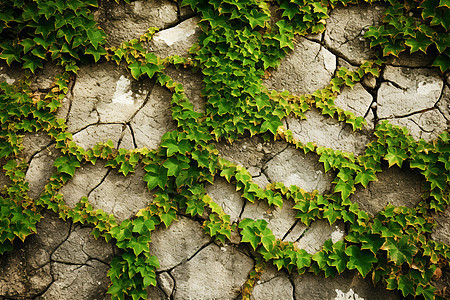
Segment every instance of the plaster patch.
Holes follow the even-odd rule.
[[[112,98],[112,102],[114,103],[125,104],[133,105],[134,101],[132,96],[132,92],[130,88],[131,86],[131,81],[127,78],[124,76],[122,74],[116,84],[116,88],[114,94]]]
[[[335,228],[336,230],[331,233],[331,238],[333,243],[339,242],[338,241],[343,239],[344,235],[344,232],[340,230],[338,226],[335,226]]]
[[[1,74],[0,77],[4,77],[2,78],[8,85],[12,85],[14,84],[16,80],[12,78],[11,78],[6,74]]]
[[[338,289],[335,289],[337,296],[333,299],[336,300],[364,300],[364,298],[363,298],[358,295],[351,289],[346,293]]]
[[[430,93],[438,92],[441,90],[441,86],[439,84],[435,83],[430,83],[425,81],[418,83],[417,93],[423,95],[432,94]]]
[[[326,70],[330,73],[332,73],[335,71],[336,67],[336,57],[330,52],[327,49],[323,48],[321,49],[325,50],[323,56],[324,62],[324,66]]]
[[[155,34],[154,39],[156,41],[162,41],[169,46],[171,46],[176,43],[185,40],[192,35],[196,34],[196,20],[189,19],[172,28],[167,29]]]

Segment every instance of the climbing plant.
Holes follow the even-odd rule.
[[[428,300],[446,296],[431,283],[439,268],[449,268],[450,246],[429,239],[433,224],[431,213],[443,211],[449,203],[450,161],[450,134],[444,131],[434,142],[415,141],[405,129],[383,122],[377,125],[372,142],[367,145],[365,153],[359,156],[318,146],[313,143],[301,144],[283,125],[282,120],[289,116],[306,119],[305,112],[311,109],[351,125],[354,131],[362,130],[366,120],[335,106],[334,100],[344,87],[352,87],[368,74],[377,77],[385,62],[378,58],[362,63],[356,71],[340,68],[328,86],[309,95],[295,95],[288,92],[268,91],[261,82],[294,47],[295,36],[324,32],[329,11],[337,5],[350,5],[356,2],[341,0],[280,0],[269,2],[258,0],[183,0],[182,5],[188,6],[203,17],[199,25],[203,33],[191,50],[189,59],[175,56],[163,59],[145,49],[145,45],[159,29],[152,28],[138,39],[123,42],[118,48],[108,47],[106,35],[94,20],[92,12],[97,8],[97,0],[8,0],[0,2],[0,57],[9,65],[22,67],[26,72],[24,79],[17,85],[0,84],[0,159],[9,183],[0,190],[0,253],[11,250],[16,237],[22,240],[35,232],[43,208],[53,210],[62,218],[93,226],[93,235],[115,243],[123,252],[113,259],[108,275],[112,281],[108,291],[114,299],[146,298],[146,287],[156,284],[156,270],[159,266],[158,259],[150,253],[151,232],[158,226],[169,227],[180,212],[195,217],[208,214],[202,225],[207,235],[224,244],[235,231],[252,250],[257,262],[242,290],[242,296],[247,300],[266,263],[297,273],[312,272],[330,277],[355,268],[363,277],[371,276],[374,282],[383,282],[388,289],[401,291],[403,296],[421,296]],[[87,150],[76,144],[62,119],[56,118],[55,113],[68,91],[68,85],[82,64],[104,62],[125,63],[134,79],[150,78],[172,92],[171,111],[178,128],[163,135],[158,149],[115,149],[112,142],[100,143]],[[233,141],[245,135],[258,135],[267,140],[277,139],[293,145],[300,151],[316,153],[326,172],[334,172],[333,192],[329,194],[309,193],[294,185],[289,187],[276,182],[263,189],[253,182],[249,171],[219,156],[213,141]],[[386,9],[381,26],[370,28],[366,35],[372,46],[382,48],[381,56],[396,55],[407,49],[437,54],[433,64],[443,72],[448,70],[448,2],[428,0],[422,2],[389,0],[385,3]],[[337,242],[326,241],[321,251],[311,255],[293,243],[275,238],[266,221],[245,219],[235,224],[205,191],[205,184],[214,182],[216,177],[222,177],[236,187],[247,202],[265,201],[269,206],[282,208],[284,200],[294,200],[297,219],[308,226],[315,220],[326,219],[331,225],[340,219],[349,226],[345,239]],[[118,223],[114,216],[93,207],[84,196],[74,209],[68,206],[58,190],[74,177],[81,164],[95,164],[99,159],[126,177],[140,166],[145,170],[144,180],[154,195],[154,201],[132,219]],[[376,180],[383,163],[417,169],[425,178],[423,201],[413,208],[387,206],[373,218],[349,199],[359,185],[366,188],[369,182]],[[28,132],[46,132],[62,154],[55,161],[56,170],[36,201],[29,197],[25,173],[27,165],[22,156],[22,136]],[[169,66],[201,69],[204,78],[202,94],[205,101],[205,113],[196,112],[180,84],[163,72]],[[32,74],[50,60],[66,69],[55,78],[54,88],[41,95],[30,88]]]

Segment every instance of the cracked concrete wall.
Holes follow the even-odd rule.
[[[382,120],[406,127],[415,139],[431,141],[450,126],[450,91],[449,80],[430,67],[430,59],[419,55],[402,55],[383,69],[380,78],[367,76],[352,89],[346,88],[335,100],[336,105],[366,119],[368,124],[362,132],[354,133],[349,126],[311,110],[306,115],[306,121],[287,117],[285,124],[302,143],[312,142],[333,149],[361,154],[371,139],[375,125]],[[89,148],[100,141],[112,140],[115,147],[130,149],[145,147],[156,150],[163,134],[176,128],[170,109],[171,93],[150,80],[134,81],[123,65],[103,63],[81,66],[57,115],[67,120],[68,128],[78,145]],[[37,233],[0,258],[0,299],[110,299],[106,292],[109,282],[107,274],[112,257],[120,252],[113,244],[92,238],[89,228],[64,222],[51,212],[44,212],[44,218],[38,225]],[[169,228],[159,227],[152,235],[151,252],[159,258],[160,267],[157,271],[157,286],[148,288],[148,299],[236,299],[254,264],[251,249],[231,242],[221,245],[210,240],[201,227],[202,219],[180,215]],[[378,24],[383,8],[364,4],[359,6],[337,7],[332,11],[325,32],[317,36],[298,37],[294,49],[264,83],[268,89],[286,90],[299,95],[313,92],[326,86],[340,66],[353,69],[374,54],[362,37],[369,26]],[[161,29],[146,47],[162,57],[177,54],[185,57],[201,32],[197,24],[199,17],[186,7],[181,9],[173,2],[165,0],[135,1],[128,5],[110,0],[104,2],[96,13],[96,18],[114,46],[145,33],[151,25]],[[264,141],[259,137],[243,138],[231,144],[222,142],[215,144],[221,156],[248,169],[254,182],[264,189],[271,182],[282,182],[287,186],[296,185],[307,191],[330,192],[335,174],[325,172],[316,154],[305,154],[283,142]],[[323,220],[314,222],[308,227],[295,218],[293,204],[286,200],[282,209],[270,208],[266,204],[246,202],[234,186],[223,179],[216,178],[214,183],[206,187],[207,192],[230,216],[231,222],[237,223],[244,218],[265,219],[277,238],[293,242],[310,253],[317,252],[328,238],[335,242],[344,238],[346,229],[343,223],[329,224]],[[96,165],[87,164],[78,169],[73,179],[60,190],[69,206],[74,207],[84,195],[94,207],[115,215],[119,221],[132,217],[154,199],[142,179],[144,172],[142,167],[125,178],[99,161]],[[399,294],[376,287],[353,272],[345,272],[343,276],[325,279],[310,274],[294,275],[269,266],[254,288],[252,299],[400,299]],[[412,207],[420,201],[422,176],[407,168],[392,167],[380,173],[376,182],[371,182],[367,189],[358,189],[351,198],[373,216],[388,203]],[[32,198],[37,198],[54,170],[52,164],[60,154],[55,148],[54,142],[44,134],[24,134],[24,158],[30,163],[26,175]],[[204,101],[201,96],[202,74],[188,69],[179,70],[169,67],[165,72],[183,86],[196,111],[204,112]],[[50,90],[53,76],[60,70],[49,63],[38,75],[31,87],[43,91]],[[446,212],[436,216],[438,225],[432,235],[435,240],[449,243],[449,208]],[[0,80],[13,84],[22,72],[0,65]],[[9,182],[0,176],[2,186]]]

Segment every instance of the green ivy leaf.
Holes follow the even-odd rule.
[[[333,251],[330,255],[329,257],[332,262],[331,261],[331,266],[335,266],[337,270],[340,275],[346,268],[349,259],[345,253],[345,245],[344,241],[337,241],[333,246]]]
[[[370,181],[376,181],[378,180],[375,174],[376,173],[375,170],[371,169],[366,169],[357,174],[356,178],[355,179],[355,184],[361,183],[366,189],[369,182]]]
[[[413,282],[411,279],[404,275],[400,275],[398,278],[398,289],[402,291],[403,296],[405,297],[410,294],[413,295],[414,295],[414,291]]]
[[[396,164],[400,167],[402,167],[402,162],[408,158],[408,156],[405,150],[400,148],[391,148],[391,147],[387,149],[387,153],[384,158],[389,162],[389,167],[394,166],[392,165]]]
[[[241,232],[242,238],[242,242],[249,242],[254,250],[256,250],[256,248],[261,241],[261,237],[257,236],[255,231],[253,227],[249,226],[245,226]],[[239,224],[239,227],[241,227],[241,224]]]
[[[347,265],[348,269],[352,270],[356,268],[363,277],[367,277],[366,276],[372,268],[372,264],[378,262],[377,258],[370,251],[364,250],[360,250],[357,246],[353,245],[348,247],[345,251],[345,253],[349,258]]]
[[[402,238],[398,240],[394,240],[393,238],[387,238],[381,249],[387,251],[389,259],[395,263],[396,265],[400,265],[406,262],[410,265],[412,264],[414,255],[417,253],[418,249],[414,244],[410,242],[409,236],[402,236]]]

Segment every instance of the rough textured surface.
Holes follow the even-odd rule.
[[[190,260],[174,269],[171,273],[177,284],[174,293],[174,299],[187,299],[192,298],[199,299],[233,299],[239,294],[239,290],[246,280],[248,273],[253,267],[253,260],[232,246],[224,247],[220,247],[214,244],[211,244],[202,250]],[[203,270],[203,272],[197,272],[197,270]]]
[[[108,36],[108,42],[112,45],[118,47],[122,42],[137,38],[146,32],[149,27],[156,27],[162,29],[175,24],[178,20],[177,13],[177,3],[165,0],[147,1],[135,1],[129,4],[121,1],[119,5],[112,0],[108,0],[107,4],[102,6],[97,13],[97,18],[101,27]]]
[[[56,150],[54,145],[52,145],[35,154],[30,163],[27,171],[25,175],[25,179],[29,184],[29,191],[28,193],[31,198],[36,199],[40,194],[50,178],[53,173],[57,171],[53,164],[56,159],[60,154],[59,150]]]
[[[198,17],[193,17],[182,22],[176,26],[165,30],[160,31],[154,35],[153,39],[150,41],[148,49],[157,55],[163,58],[170,56],[177,55],[185,58],[188,54],[188,51],[197,40],[201,33],[201,31],[197,24],[201,19]]]
[[[424,69],[415,69],[399,67],[395,67],[387,66],[383,75],[384,82],[382,83],[378,92],[378,96],[377,105],[378,103],[377,113],[379,118],[388,118],[404,116],[426,109],[432,108],[440,97],[443,86],[443,82],[436,70]]]
[[[362,186],[357,186],[357,190],[352,197],[352,200],[357,202],[361,209],[373,215],[377,214],[380,211],[389,203],[395,206],[401,206],[414,207],[421,199],[422,192],[421,187],[424,181],[423,177],[416,171],[410,169],[393,166],[393,167],[384,170],[380,173],[376,174],[378,181],[370,182],[366,190]]]
[[[51,62],[47,62],[44,66],[43,69],[39,69],[36,73],[36,77],[34,81],[35,82],[32,82],[31,86],[32,90],[47,91],[54,87],[55,78],[56,76],[61,74],[64,70],[61,66],[58,66]]]
[[[315,299],[362,299],[380,300],[397,299],[401,299],[396,293],[386,291],[382,288],[378,287],[374,287],[369,278],[365,280],[360,277],[360,275],[354,272],[344,272],[344,273],[334,278],[320,278],[320,280],[315,276],[311,274],[296,275],[292,275],[295,288],[295,298],[311,300]],[[342,298],[337,297],[342,294],[353,295],[353,298],[344,297]],[[356,298],[354,294],[358,295],[361,298]],[[351,288],[353,292],[349,292]]]
[[[96,240],[90,233],[93,229],[86,227],[82,227],[76,226],[72,231],[68,237],[52,254],[51,259],[56,262],[71,264],[81,264],[79,265],[87,264],[89,260],[95,259],[102,262],[109,263],[114,255],[113,245],[107,243],[101,238]]]
[[[254,287],[251,298],[253,300],[276,299],[283,299],[288,300],[293,299],[293,288],[288,277],[284,275],[280,275],[270,279],[270,280],[263,282],[258,282],[256,286]]]
[[[336,68],[336,57],[318,43],[310,41],[304,38],[299,38],[295,46],[293,53],[289,54],[281,63],[277,70],[273,72],[271,77],[265,80],[264,83],[269,89],[280,91],[288,90],[295,94],[307,94],[312,93],[318,89],[324,88],[330,81]]]
[[[364,33],[368,30],[370,26],[377,26],[385,9],[378,5],[361,4],[356,6],[350,5],[346,7],[339,6],[332,10],[330,17],[327,21],[327,25],[324,39],[326,46],[337,52],[343,57],[353,63],[357,64],[374,57],[374,51],[369,48],[369,41],[364,38]]]
[[[145,172],[138,164],[135,173],[129,174],[125,178],[114,170],[110,171],[100,184],[93,189],[89,194],[88,201],[93,205],[95,209],[101,209],[109,214],[113,214],[119,222],[120,221],[132,217],[141,209],[147,206],[153,199],[150,192],[147,188],[146,182],[142,181]]]
[[[293,132],[294,137],[304,143],[312,142],[320,146],[361,155],[367,143],[373,139],[373,126],[383,120],[406,127],[415,139],[432,140],[450,127],[450,74],[442,74],[430,67],[433,58],[419,53],[411,55],[402,52],[397,59],[387,58],[388,64],[382,68],[379,79],[367,74],[354,88],[344,88],[335,100],[336,106],[365,118],[368,124],[363,131],[353,132],[351,126],[322,114],[314,109],[306,113],[307,120],[296,120],[291,116],[283,120],[285,127]],[[80,70],[69,78],[68,92],[56,114],[57,118],[64,118],[76,143],[88,150],[99,142],[111,140],[116,148],[132,149],[145,147],[151,150],[157,150],[164,133],[176,129],[171,110],[172,93],[153,79],[134,80],[125,63],[101,62],[97,64],[79,64]],[[28,237],[23,244],[16,238],[13,251],[0,256],[0,299],[110,299],[106,292],[110,283],[107,274],[112,257],[122,254],[113,241],[94,240],[90,228],[59,219],[55,213],[43,211],[44,218],[37,224],[37,233]],[[239,244],[241,237],[238,230],[232,232],[230,241],[220,244],[206,234],[202,224],[212,209],[206,208],[201,216],[189,217],[181,207],[176,220],[167,229],[162,223],[151,234],[150,253],[159,259],[160,267],[156,272],[157,285],[148,287],[147,298],[160,300],[179,299],[213,299],[236,300],[255,264],[255,254],[248,243]],[[279,91],[287,90],[294,94],[309,94],[327,86],[340,66],[356,72],[361,61],[372,57],[373,52],[362,37],[370,25],[379,24],[382,8],[376,5],[335,6],[326,22],[326,32],[296,38],[295,47],[281,62],[279,68],[266,70],[264,83],[267,88]],[[111,0],[101,0],[94,16],[108,35],[108,48],[144,34],[151,25],[159,28],[152,41],[145,45],[146,49],[163,58],[173,55],[189,58],[188,51],[198,40],[201,31],[198,22],[202,19],[188,7],[181,7],[181,1],[164,0],[123,2]],[[332,192],[335,171],[325,172],[317,154],[303,152],[285,142],[272,140],[269,135],[248,137],[248,131],[232,144],[224,139],[214,142],[221,157],[247,169],[254,183],[264,190],[270,182],[283,182],[286,186],[295,185],[307,191]],[[284,200],[283,208],[270,207],[263,201],[248,202],[243,199],[234,181],[228,182],[218,172],[214,175],[214,184],[205,184],[206,193],[230,216],[230,221],[236,225],[245,218],[264,219],[277,238],[290,242],[312,254],[320,250],[326,240],[338,241],[344,238],[349,227],[340,220],[330,226],[327,219],[314,221],[308,227],[295,218],[294,201]],[[84,197],[96,208],[115,215],[118,221],[135,218],[137,212],[154,200],[153,191],[148,191],[144,178],[143,165],[138,165],[134,173],[123,176],[99,159],[95,165],[84,163],[75,170],[75,176],[58,191],[71,209]],[[402,299],[395,293],[385,292],[383,287],[373,287],[369,279],[348,271],[334,279],[306,274],[299,276],[277,268],[268,261],[264,272],[255,285],[251,299],[335,299]],[[395,167],[388,168],[382,158],[382,170],[366,189],[359,184],[351,199],[371,215],[377,214],[388,203],[413,207],[421,200],[423,178],[418,172],[410,170],[406,161],[403,169]],[[20,132],[23,137],[24,152],[17,158],[24,158],[29,164],[26,174],[31,197],[37,198],[54,171],[53,163],[60,154],[55,148],[55,142],[46,133]],[[196,112],[205,113],[205,96],[202,92],[204,78],[201,71],[190,65],[175,67],[168,61],[163,72],[182,85]],[[54,76],[62,70],[50,62],[28,78],[33,92],[42,97],[54,87]],[[435,241],[449,243],[449,208],[443,212],[432,215],[437,224],[430,236]],[[9,67],[0,61],[0,81],[16,85],[25,74],[14,63]],[[448,287],[450,275],[447,268],[441,268],[443,274],[433,282],[439,287]],[[271,2],[272,26],[281,18],[282,10]],[[12,184],[0,171],[0,187],[3,194],[5,185]],[[1,158],[0,165],[4,167],[6,160]]]
[[[52,271],[50,265],[50,256],[61,243],[67,238],[70,228],[70,224],[66,223],[52,212],[44,212],[42,221],[37,224],[37,228],[38,234],[30,236],[23,245],[16,245],[15,252],[6,253],[0,257],[0,297],[12,297],[21,298],[33,297],[43,292],[52,282]]]
[[[307,118],[306,120],[300,120],[293,118],[287,118],[288,127],[293,133],[294,138],[305,144],[309,142],[315,143],[319,146],[330,148],[347,152],[352,152],[356,154],[360,154],[364,152],[366,144],[370,142],[370,136],[361,131],[353,133],[351,125],[340,122],[335,119],[327,117],[312,109],[305,114]]]
[[[162,224],[159,229],[152,233],[152,241],[150,244],[150,253],[158,257],[160,264],[159,270],[169,270],[190,258],[199,250],[204,246],[210,242],[210,240],[205,234],[199,223],[188,218],[180,216],[177,221],[174,221],[167,229]]]
[[[88,197],[90,192],[101,183],[108,172],[108,168],[105,168],[105,163],[101,161],[97,161],[96,165],[88,164],[83,165],[77,169],[73,178],[59,191],[64,197],[65,202],[71,207],[75,207],[76,204],[80,201],[82,197]]]
[[[331,183],[333,179],[331,173],[325,173],[322,165],[318,160],[318,156],[311,153],[305,154],[301,151],[291,147],[288,147],[269,161],[264,167],[264,171],[270,182],[282,182],[286,186],[295,185],[309,192],[317,190],[321,193],[328,191],[331,187]]]
[[[434,215],[434,218],[437,224],[437,226],[433,229],[432,236],[433,239],[438,242],[442,242],[448,245],[450,244],[450,207],[446,207],[448,208],[443,212],[438,213]]]
[[[36,298],[40,300],[61,299],[75,300],[78,299],[107,299],[106,290],[110,280],[105,275],[110,266],[96,260],[89,260],[85,265],[77,265],[58,263],[52,263],[51,267],[55,274],[54,281],[41,297]]]
[[[172,96],[169,91],[159,86],[155,86],[150,95],[148,100],[139,112],[135,115],[130,124],[133,132],[134,132],[135,141],[138,148],[145,147],[149,149],[155,149],[159,145],[161,138],[165,132],[176,129],[176,127],[172,119],[170,108],[170,103]]]
[[[195,111],[204,113],[205,111],[204,105],[205,105],[204,100],[201,96],[201,91],[203,87],[203,77],[201,72],[195,72],[192,70],[188,69],[168,67],[164,70],[165,74],[169,75],[174,81],[182,84],[185,91],[186,95],[190,101],[193,105]]]
[[[208,194],[213,200],[216,203],[220,205],[226,214],[230,215],[230,222],[234,222],[238,221],[240,215],[245,201],[236,190],[235,186],[229,183],[223,178],[216,178],[213,185],[207,185],[206,190]]]
[[[366,118],[367,124],[366,128],[374,129],[374,116],[372,111],[370,107],[373,101],[372,95],[364,89],[363,84],[357,83],[352,89],[347,87],[337,96],[334,102],[336,106],[348,111],[352,112],[357,117],[361,116]]]
[[[46,134],[41,132],[37,133],[25,133],[24,137],[23,138],[23,143],[24,149],[23,154],[24,158],[28,161],[39,152],[40,152],[44,149],[49,147],[53,142],[51,138]]]
[[[448,83],[444,88],[440,99],[437,103],[436,105],[446,120],[448,125],[450,124],[450,89]]]
[[[326,240],[331,239],[333,243],[343,239],[345,234],[343,222],[338,222],[331,225],[329,224],[328,220],[322,219],[324,220],[318,220],[312,223],[309,228],[305,231],[298,241],[298,248],[303,249],[309,253],[314,254],[322,249],[323,244]]]
[[[256,220],[259,219],[263,219],[268,222],[268,226],[272,231],[276,238],[281,239],[285,236],[289,229],[294,225],[296,221],[295,217],[296,213],[292,208],[294,206],[294,202],[285,200],[283,204],[283,208],[281,209],[277,207],[272,209],[268,207],[270,206],[264,201],[259,201],[255,203],[247,202],[242,213],[241,218],[242,219],[248,218]]]
[[[261,138],[255,137],[250,138],[244,138],[233,142],[233,144],[225,143],[221,143],[216,145],[220,155],[224,158],[236,164],[247,168],[251,175],[255,177],[259,176],[262,169],[268,161],[288,147],[286,143],[277,141],[275,142],[264,142]]]
[[[154,84],[146,80],[139,82],[134,80],[130,81],[130,76],[126,74],[124,69],[112,62],[81,67],[71,93],[70,98],[71,103],[67,123],[69,132],[75,133],[85,128],[90,125],[98,123],[125,123],[129,121],[143,105]]]
[[[423,112],[421,112],[402,118],[398,118],[390,119],[390,123],[399,126],[406,127],[415,140],[418,140],[422,138],[426,141],[431,141],[437,138],[441,133],[445,131],[449,128],[448,124],[448,120],[444,118],[444,115],[437,109],[434,109]]]
[[[86,150],[93,148],[96,144],[100,143],[105,143],[110,139],[113,143],[114,147],[117,148],[121,139],[124,125],[119,124],[97,124],[86,127],[88,128],[84,129],[73,135],[73,141],[75,142]]]

